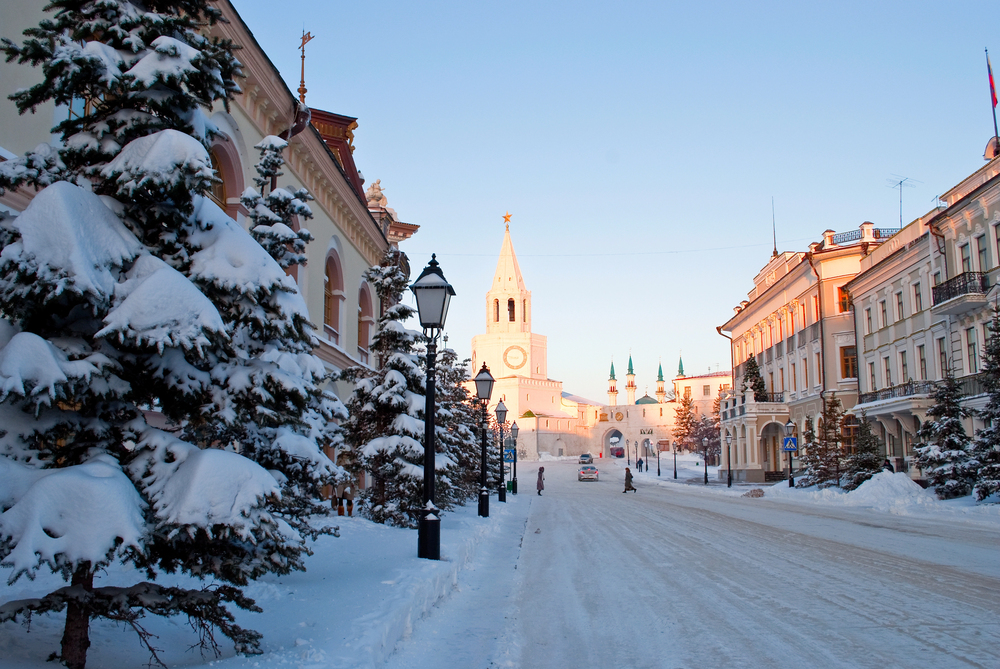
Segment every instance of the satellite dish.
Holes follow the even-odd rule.
[[[989,141],[985,150],[984,159],[988,161],[992,160],[1000,156],[1000,143],[997,136],[993,136]]]

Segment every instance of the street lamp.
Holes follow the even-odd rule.
[[[676,439],[672,444],[674,467],[673,478],[678,479],[677,470],[676,449],[677,445]]]
[[[480,371],[474,379],[477,397],[481,404],[481,474],[478,515],[482,517],[489,517],[489,495],[487,487],[487,436],[486,432],[487,412],[487,405],[491,395],[494,380],[485,362]]]
[[[657,476],[659,477],[661,473],[660,466],[660,455],[659,440],[656,445],[657,463]]]
[[[730,449],[733,438],[732,434],[727,432],[725,439],[727,446],[727,487],[732,487],[732,479],[730,461]]]
[[[499,428],[500,445],[499,480],[498,501],[506,504],[506,489],[505,485],[503,453],[504,449],[503,432],[503,425],[508,411],[501,398],[501,400],[495,408],[495,412]]]
[[[424,459],[423,466],[423,493],[424,511],[418,525],[418,558],[440,560],[440,519],[434,501],[435,489],[435,382],[436,342],[444,326],[451,298],[456,292],[444,277],[436,260],[436,255],[432,254],[432,259],[410,288],[414,295],[417,303],[418,318],[427,341],[426,360],[427,375],[426,379]]]
[[[631,457],[630,444],[630,440],[626,439],[626,447],[625,447],[627,462],[627,466],[631,466]]]
[[[519,429],[515,421],[511,428],[511,435],[513,439],[513,446],[514,456],[512,476],[512,493],[516,495],[518,491],[517,486],[517,474],[516,470],[517,460],[517,438]]]
[[[789,476],[789,487],[794,488],[793,465],[793,450],[788,450]],[[785,437],[792,437],[795,427],[794,422],[790,419],[784,426]]]
[[[706,437],[702,439],[703,452],[704,468],[704,484],[708,485],[707,461],[708,449],[708,438]]]

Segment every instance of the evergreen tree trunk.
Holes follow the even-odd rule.
[[[89,636],[89,622],[90,616],[88,608],[83,603],[71,602],[67,605],[66,620],[61,645],[62,660],[69,669],[85,669],[87,652],[90,645]],[[93,590],[93,574],[88,563],[78,567],[72,577],[71,584],[72,588],[79,588],[89,593]]]

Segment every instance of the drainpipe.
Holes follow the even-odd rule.
[[[817,279],[818,291],[818,297],[819,315],[818,322],[820,327],[820,331],[821,375],[821,401],[825,402],[825,398],[827,371],[827,366],[825,358],[825,333],[823,313],[822,282],[815,265],[813,261],[813,251],[807,251],[805,256],[813,272]]]
[[[718,334],[726,338],[730,341],[731,372],[734,377],[735,368],[733,348],[732,343],[732,339],[730,336],[723,334],[722,330],[722,326],[717,326],[716,329]],[[735,387],[735,376],[733,379],[733,387]]]

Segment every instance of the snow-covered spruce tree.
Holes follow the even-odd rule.
[[[977,499],[981,501],[994,494],[1000,492],[1000,310],[994,305],[989,337],[984,346],[982,378],[988,397],[986,406],[978,413],[987,426],[978,431],[972,447],[972,455],[976,469],[974,491]]]
[[[840,484],[842,465],[841,430],[843,417],[843,407],[834,392],[828,397],[824,398],[822,417],[819,433],[812,439],[807,438],[807,449],[800,457],[800,463],[804,470],[803,475],[796,480],[796,487],[806,487],[814,485],[823,488]]]
[[[347,419],[346,410],[337,398],[321,389],[329,377],[321,360],[313,354],[315,344],[313,328],[294,280],[283,271],[292,265],[305,264],[304,246],[312,238],[308,231],[292,232],[290,227],[292,216],[312,217],[304,201],[309,193],[276,188],[263,198],[250,188],[241,199],[250,210],[251,233],[266,245],[259,244],[206,199],[200,198],[196,218],[205,231],[197,233],[195,242],[210,252],[198,251],[192,257],[190,275],[212,297],[228,327],[238,354],[220,362],[212,371],[212,380],[226,389],[213,401],[213,420],[188,425],[183,433],[199,444],[231,445],[273,473],[282,485],[282,498],[269,500],[271,511],[304,535],[314,538],[321,531],[308,521],[311,515],[329,513],[332,508],[321,499],[321,488],[334,483],[343,472],[325,455],[324,447],[339,447],[343,434],[334,421]],[[255,181],[262,187],[269,186],[271,177],[280,175],[280,148],[286,145],[284,141],[271,136],[259,144],[263,155]],[[336,528],[326,528],[321,532],[336,534]]]
[[[843,485],[845,490],[850,491],[855,489],[876,474],[882,471],[883,460],[880,442],[873,432],[871,423],[868,421],[866,412],[862,411],[854,453],[847,457],[844,468]]]
[[[689,392],[683,395],[675,409],[675,425],[672,431],[674,437],[686,450],[700,449],[700,446],[695,447],[691,440],[697,419],[693,404],[693,398]]]
[[[963,418],[973,415],[972,411],[961,405],[960,387],[950,370],[946,370],[945,378],[938,383],[933,394],[934,404],[927,411],[927,419],[921,426],[918,432],[919,443],[914,448],[918,465],[941,500],[970,494],[975,480],[975,463],[972,457],[970,440],[963,425]]]
[[[711,417],[703,415],[696,420],[689,440],[691,447],[710,463],[716,462],[721,451],[720,430]],[[707,439],[707,444],[702,440]]]
[[[446,510],[448,504],[462,504],[477,497],[479,488],[479,467],[478,414],[468,391],[463,384],[469,380],[469,359],[459,362],[454,349],[444,347],[437,356],[435,393],[436,397],[436,450],[455,462],[455,470],[450,476],[450,485],[447,491],[436,490],[436,506]],[[443,493],[448,493],[451,497],[445,498]],[[426,358],[421,357],[422,364]]]
[[[281,268],[204,197],[214,178],[206,146],[216,132],[202,109],[235,93],[239,65],[228,42],[208,39],[200,31],[221,16],[205,0],[146,1],[51,2],[52,17],[30,31],[24,44],[2,43],[8,59],[42,66],[44,81],[13,96],[22,113],[48,100],[60,104],[86,101],[89,111],[54,128],[61,141],[0,164],[0,191],[27,185],[42,188],[23,213],[0,224],[0,347],[0,369],[0,564],[13,568],[9,583],[47,566],[71,583],[42,598],[5,603],[0,609],[0,622],[37,613],[67,611],[60,659],[74,669],[85,667],[90,618],[104,617],[132,624],[155,658],[149,635],[136,621],[145,613],[188,616],[203,646],[215,647],[214,629],[231,638],[240,652],[255,652],[260,635],[235,625],[226,603],[258,610],[238,587],[265,573],[300,568],[305,544],[293,529],[268,512],[264,501],[281,497],[277,480],[257,463],[230,451],[200,448],[186,438],[214,422],[239,417],[230,362],[248,356],[225,286],[247,279],[242,295],[255,292],[255,269],[269,276]],[[117,558],[135,564],[153,578],[161,571],[179,571],[211,581],[203,588],[165,587],[152,583],[95,586],[95,575]],[[176,435],[153,428],[145,418],[156,411],[181,429]],[[281,311],[290,319],[299,306],[287,295]]]
[[[751,355],[747,360],[743,380],[743,390],[752,392],[753,396],[755,402],[763,402],[767,401],[767,389],[755,356]]]
[[[292,224],[293,216],[305,220],[312,218],[312,212],[307,203],[314,198],[303,188],[292,190],[282,187],[271,188],[276,179],[283,174],[280,170],[284,163],[282,152],[287,146],[287,141],[275,136],[268,136],[254,147],[260,151],[260,160],[255,167],[258,174],[253,180],[259,190],[247,188],[241,196],[241,202],[247,207],[251,221],[250,233],[283,269],[306,262],[305,245],[314,238],[307,229],[294,230]]]
[[[403,268],[403,253],[391,247],[384,255],[380,263],[366,271],[365,277],[374,287],[384,309],[370,348],[381,366],[375,371],[357,366],[344,371],[341,378],[355,382],[355,389],[348,403],[350,417],[345,425],[346,442],[354,450],[355,467],[371,475],[371,485],[361,492],[363,514],[376,522],[415,528],[422,514],[425,389],[425,376],[417,360],[414,346],[421,333],[405,328],[403,323],[415,313],[414,309],[400,302],[408,285],[408,277]],[[436,472],[455,466],[448,457],[436,454]],[[446,479],[435,484],[441,486],[443,499],[448,495],[443,489]]]

